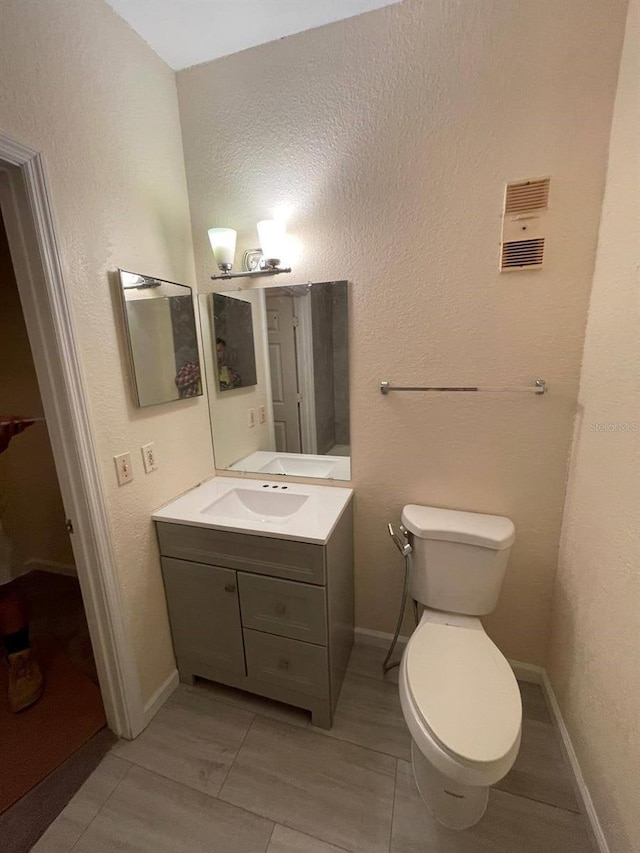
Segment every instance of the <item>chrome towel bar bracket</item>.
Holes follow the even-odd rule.
[[[381,393],[385,395],[392,391],[429,392],[496,392],[500,393],[505,392],[516,393],[527,392],[542,395],[548,391],[548,387],[545,380],[541,379],[536,379],[533,385],[528,386],[506,387],[474,386],[393,386],[387,381],[381,381],[380,386]]]

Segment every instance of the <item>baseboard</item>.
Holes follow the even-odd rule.
[[[382,647],[388,647],[393,639],[393,634],[360,627],[355,627],[355,632],[356,636],[366,637],[371,644]],[[406,645],[409,639],[407,636],[400,635],[398,638],[398,645]]]
[[[33,571],[37,570],[67,576],[77,577],[77,571],[75,565],[71,564],[64,564],[52,561],[35,558],[29,558],[24,563],[24,568],[28,571]]]
[[[599,853],[610,853],[610,849],[601,825],[591,796],[580,767],[577,755],[573,746],[569,732],[563,718],[559,704],[546,670],[542,669],[542,688],[551,714],[558,730],[564,755],[572,770],[575,784],[576,792],[581,805],[581,809],[586,816],[592,832],[592,839]]]
[[[509,659],[509,663],[518,681],[543,685],[545,670],[539,666]]]
[[[179,685],[179,676],[176,668],[170,674],[144,705],[144,712],[143,716],[144,728],[146,727]]]
[[[591,796],[580,767],[579,762],[546,669],[540,666],[510,659],[510,664],[516,677],[520,681],[539,684],[542,688],[549,710],[558,732],[564,756],[572,771],[575,789],[582,811],[586,818],[591,830],[592,838],[595,848],[600,853],[611,853],[596,812]],[[388,647],[393,639],[392,634],[359,627],[355,627],[355,633],[375,646]],[[399,644],[406,644],[409,638],[401,635],[398,639]]]

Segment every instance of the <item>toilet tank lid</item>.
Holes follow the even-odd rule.
[[[509,548],[515,540],[515,528],[513,522],[505,517],[434,507],[414,505],[406,505],[402,512],[402,522],[409,531],[419,538],[442,540],[470,544],[500,550]]]

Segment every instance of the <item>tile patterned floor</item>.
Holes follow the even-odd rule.
[[[304,712],[205,682],[180,687],[136,742],[119,741],[33,849],[33,853],[114,853],[118,851],[144,851],[150,853],[367,853],[588,853],[592,847],[541,691],[537,685],[522,684],[524,715],[522,750],[512,770],[491,793],[487,813],[479,824],[463,833],[444,829],[430,817],[416,791],[408,758],[410,741],[401,713],[397,691],[397,670],[383,679],[380,666],[385,650],[361,641],[354,650],[331,732],[313,728]]]

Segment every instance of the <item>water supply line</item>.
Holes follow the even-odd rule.
[[[388,523],[388,531],[390,535],[404,559],[405,567],[405,572],[401,606],[393,639],[382,665],[384,674],[400,664],[400,660],[390,663],[390,659],[395,649],[402,625],[408,597],[409,575],[409,556],[412,551],[412,547],[407,538],[408,532],[402,524],[400,526],[400,531],[404,538],[404,542],[395,532],[391,523]],[[414,613],[417,619],[417,610],[414,605]]]

